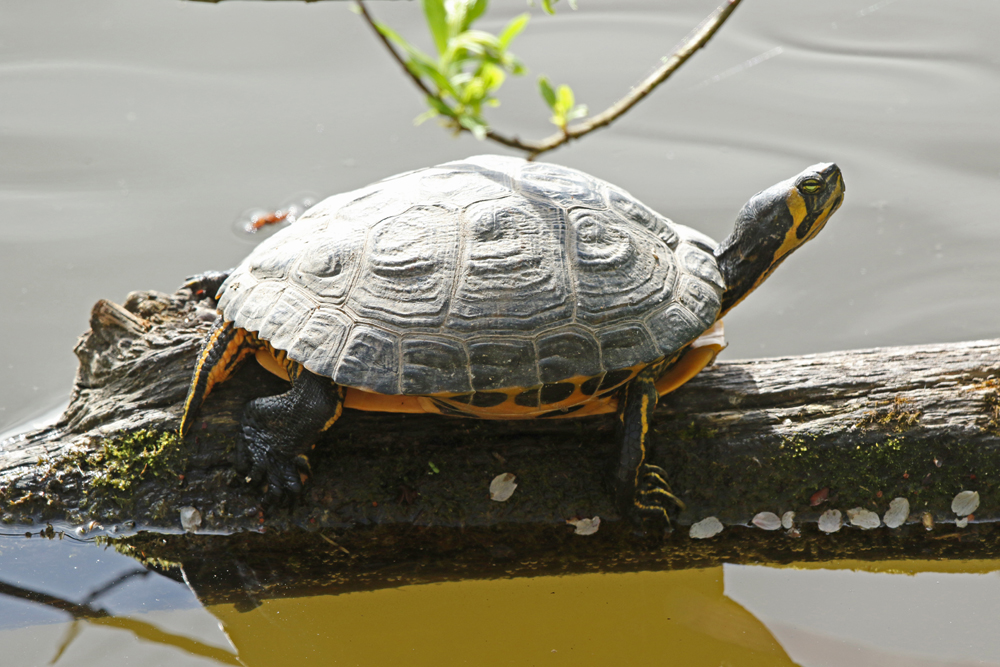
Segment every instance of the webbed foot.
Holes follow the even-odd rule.
[[[263,488],[265,505],[283,505],[300,493],[311,475],[309,460],[306,455],[321,432],[333,424],[341,414],[344,392],[327,378],[321,377],[297,366],[297,372],[289,372],[292,379],[292,389],[284,394],[259,398],[250,402],[244,410],[242,422],[243,437],[237,446],[235,468],[251,486]]]

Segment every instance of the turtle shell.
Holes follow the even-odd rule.
[[[575,377],[594,377],[648,363],[678,351],[716,321],[724,284],[707,237],[662,217],[621,189],[575,169],[488,154],[410,172],[320,202],[290,226],[258,245],[222,286],[219,306],[225,318],[265,340],[308,369],[346,386],[384,394],[424,395],[534,387]]]

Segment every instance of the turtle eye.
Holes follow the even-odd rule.
[[[799,184],[799,189],[808,194],[814,194],[820,191],[823,186],[823,182],[817,179],[808,179]]]

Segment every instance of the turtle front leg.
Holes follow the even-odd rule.
[[[670,525],[668,508],[672,505],[684,508],[684,504],[671,491],[666,479],[666,473],[662,468],[647,463],[650,447],[652,418],[659,396],[655,384],[660,368],[651,366],[641,372],[631,381],[623,387],[619,396],[616,435],[621,448],[613,479],[613,486],[619,510],[625,515],[638,519],[652,519]]]
[[[345,390],[328,379],[312,373],[296,364],[289,373],[293,388],[284,394],[255,399],[246,405],[242,420],[243,439],[237,447],[236,470],[247,477],[249,484],[265,484],[265,504],[276,504],[291,496],[301,492],[303,483],[310,473],[309,461],[306,455],[322,432],[326,430],[341,416]]]

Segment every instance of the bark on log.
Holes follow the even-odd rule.
[[[484,422],[434,416],[348,412],[321,442],[313,459],[314,478],[295,507],[262,510],[258,492],[243,485],[229,468],[241,410],[247,398],[285,390],[282,382],[251,363],[211,394],[201,413],[201,427],[183,442],[173,435],[197,350],[215,312],[212,299],[183,288],[174,294],[132,292],[122,307],[103,300],[93,310],[90,329],[76,346],[80,367],[69,407],[56,424],[0,443],[0,515],[7,524],[54,523],[58,528],[100,524],[123,551],[187,563],[188,579],[224,580],[224,572],[254,572],[262,594],[307,590],[311,586],[369,587],[452,577],[700,565],[728,561],[846,557],[967,556],[995,554],[1000,503],[1000,340],[819,354],[799,357],[717,363],[662,402],[654,424],[658,444],[653,460],[670,471],[673,490],[688,503],[666,541],[641,536],[617,515],[602,482],[613,453],[611,417],[510,422]],[[897,496],[908,499],[907,525],[866,531],[849,524],[847,509],[863,508],[881,516]],[[968,527],[958,529],[951,502],[960,491],[977,491],[980,502]],[[202,534],[164,538],[137,530],[180,532],[180,511],[188,506],[199,510]],[[795,529],[767,532],[751,522],[761,511],[795,513]],[[691,540],[687,526],[714,515],[728,528],[712,540]],[[490,480],[509,471],[520,484],[510,501],[489,500]],[[818,531],[816,520],[829,509],[841,510],[845,528],[830,535]],[[566,520],[596,517],[602,520],[596,535],[578,536]],[[218,601],[240,596],[225,587],[207,597]],[[406,570],[385,569],[385,563],[407,564]],[[294,562],[293,575],[274,566]]]

